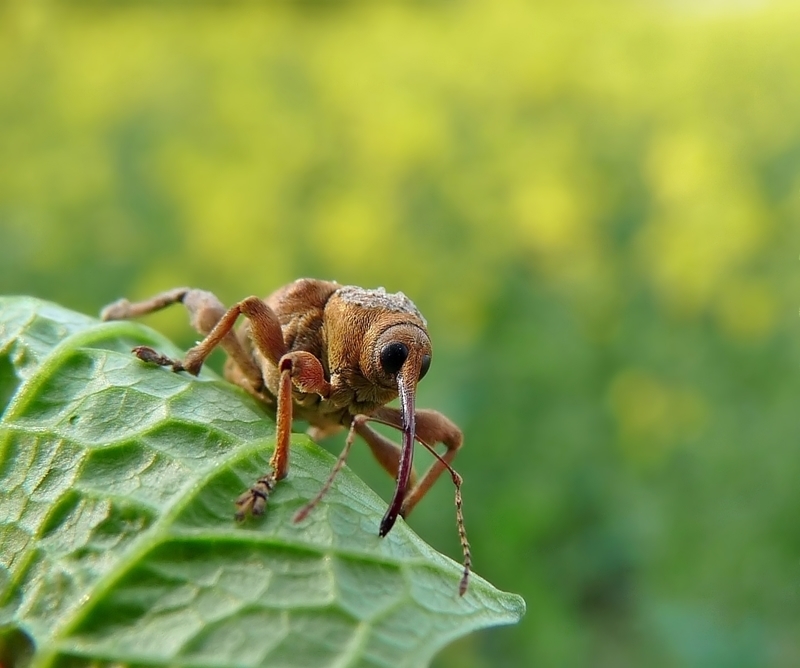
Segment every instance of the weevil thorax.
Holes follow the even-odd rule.
[[[344,370],[356,372],[371,385],[396,392],[398,373],[413,374],[414,384],[425,373],[430,362],[431,348],[426,321],[412,301],[401,292],[388,294],[383,288],[369,289],[353,286],[343,286],[332,295],[325,308],[325,322],[328,363],[332,373]]]

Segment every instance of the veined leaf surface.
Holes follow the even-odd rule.
[[[30,660],[33,666],[132,665],[165,666],[375,667],[424,666],[446,642],[480,627],[517,622],[525,610],[521,597],[500,592],[474,573],[466,596],[457,596],[461,566],[430,548],[401,521],[383,540],[376,533],[386,504],[346,468],[323,501],[302,523],[293,523],[293,513],[318,491],[335,460],[304,436],[293,435],[290,476],[276,487],[264,517],[235,523],[233,500],[267,469],[274,442],[274,422],[258,403],[239,389],[205,371],[197,378],[141,363],[129,353],[134,345],[148,345],[175,357],[182,353],[151,329],[132,322],[105,323],[32,298],[1,298],[0,303],[0,597],[0,663],[5,666]]]

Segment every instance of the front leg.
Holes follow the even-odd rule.
[[[278,364],[280,375],[276,416],[276,447],[270,462],[272,470],[258,479],[254,485],[237,499],[236,504],[237,509],[236,518],[241,520],[248,514],[259,515],[263,513],[268,499],[277,481],[285,477],[288,472],[292,419],[292,386],[305,393],[315,393],[325,398],[330,395],[331,387],[325,376],[321,362],[309,352],[297,351],[282,356]]]
[[[291,435],[292,413],[292,398],[291,394],[294,356],[287,353],[279,320],[273,310],[262,300],[253,296],[239,302],[223,313],[214,298],[207,293],[177,289],[137,304],[131,304],[123,300],[112,305],[103,312],[104,319],[132,317],[163,308],[171,303],[182,302],[187,306],[198,329],[207,331],[206,337],[187,352],[183,360],[173,360],[145,346],[136,347],[133,352],[143,361],[171,367],[175,371],[185,370],[194,375],[198,374],[208,356],[217,346],[222,345],[230,353],[231,344],[242,350],[232,331],[239,316],[244,315],[250,320],[250,335],[254,345],[267,360],[279,368],[280,376],[276,414],[276,446],[271,462],[272,470],[258,479],[255,484],[236,501],[238,520],[250,513],[257,515],[263,513],[268,498],[276,482],[286,476],[288,469],[288,453]],[[263,383],[260,372],[250,359],[249,366],[258,371],[257,387]]]
[[[459,587],[459,594],[463,596],[467,590],[471,568],[471,552],[463,519],[461,490],[462,478],[450,465],[463,441],[463,434],[456,425],[442,414],[432,410],[420,410],[415,412],[417,425],[415,439],[428,449],[435,457],[434,462],[419,482],[415,482],[416,477],[413,473],[409,484],[410,490],[406,495],[400,513],[406,517],[444,471],[450,472],[455,488],[456,523],[463,554],[463,572]],[[353,443],[354,432],[362,436],[383,468],[396,478],[400,457],[400,448],[385,437],[371,428],[367,423],[371,421],[383,423],[402,430],[402,419],[398,409],[382,407],[372,415],[357,415],[352,418],[350,429],[344,448],[326,481],[316,496],[296,513],[294,521],[298,522],[305,518],[329,490],[335,477],[343,466]],[[439,455],[433,446],[438,443],[443,443],[447,449],[443,455]]]
[[[156,295],[146,300],[132,303],[125,299],[121,299],[109,305],[102,310],[101,317],[104,321],[113,320],[131,319],[161,310],[173,304],[182,303],[189,313],[192,326],[205,337],[209,334],[226,314],[226,309],[212,293],[203,290],[186,288],[177,288]],[[244,349],[235,334],[229,330],[218,342],[238,369],[241,379],[240,383],[257,393],[263,388],[263,378],[260,370],[250,355]],[[170,366],[176,371],[184,369],[184,363],[178,360],[173,360],[148,347],[141,346],[132,350],[140,360],[162,366]]]
[[[471,568],[471,552],[463,518],[461,489],[462,477],[452,468],[451,464],[463,442],[463,434],[457,426],[442,414],[432,410],[419,410],[415,412],[416,422],[415,439],[434,455],[434,461],[420,480],[415,483],[412,476],[400,510],[401,516],[406,517],[445,470],[449,472],[455,487],[455,503],[457,528],[463,554],[463,572],[459,587],[459,594],[463,595],[467,590]],[[373,453],[385,469],[396,477],[399,466],[399,448],[366,424],[367,420],[383,423],[402,430],[402,416],[397,408],[383,407],[370,416],[357,416],[353,422],[354,428],[367,442]],[[443,443],[447,449],[441,456],[433,447],[438,443]]]
[[[309,352],[297,351],[282,356],[278,364],[280,375],[280,382],[277,400],[276,427],[276,449],[270,462],[277,481],[287,476],[288,468],[289,445],[291,434],[293,401],[292,392],[293,387],[304,393],[314,393],[326,398],[330,395],[331,387],[325,376],[321,362]],[[261,514],[258,510],[253,514]]]
[[[419,481],[413,485],[405,497],[401,511],[403,518],[408,515],[452,462],[463,443],[463,435],[460,429],[444,415],[434,410],[422,409],[416,411],[416,439],[430,450],[438,443],[444,443],[446,450],[441,456],[437,457]],[[386,424],[398,429],[402,429],[402,417],[399,409],[391,407],[381,407],[371,416],[372,420]],[[368,442],[366,435],[362,434]]]

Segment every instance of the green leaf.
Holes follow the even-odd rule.
[[[0,464],[0,664],[9,665],[32,652],[32,666],[74,666],[105,662],[157,666],[423,666],[445,643],[474,629],[517,622],[525,610],[521,597],[500,592],[476,575],[463,599],[457,595],[461,566],[430,548],[401,521],[383,540],[376,533],[386,504],[346,468],[322,503],[299,525],[292,522],[293,513],[317,492],[331,469],[333,458],[302,435],[293,435],[290,476],[278,485],[262,518],[235,523],[233,500],[268,468],[275,424],[258,403],[241,390],[205,371],[198,378],[143,364],[129,353],[134,345],[149,345],[172,356],[181,352],[152,330],[132,322],[104,323],[31,298],[0,298]]]

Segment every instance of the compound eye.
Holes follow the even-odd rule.
[[[419,377],[420,381],[426,375],[429,369],[431,361],[431,356],[428,354],[422,356],[422,360]]]
[[[408,356],[409,352],[407,346],[400,342],[393,342],[386,345],[382,350],[380,356],[380,362],[383,369],[387,374],[393,375],[398,373]]]

